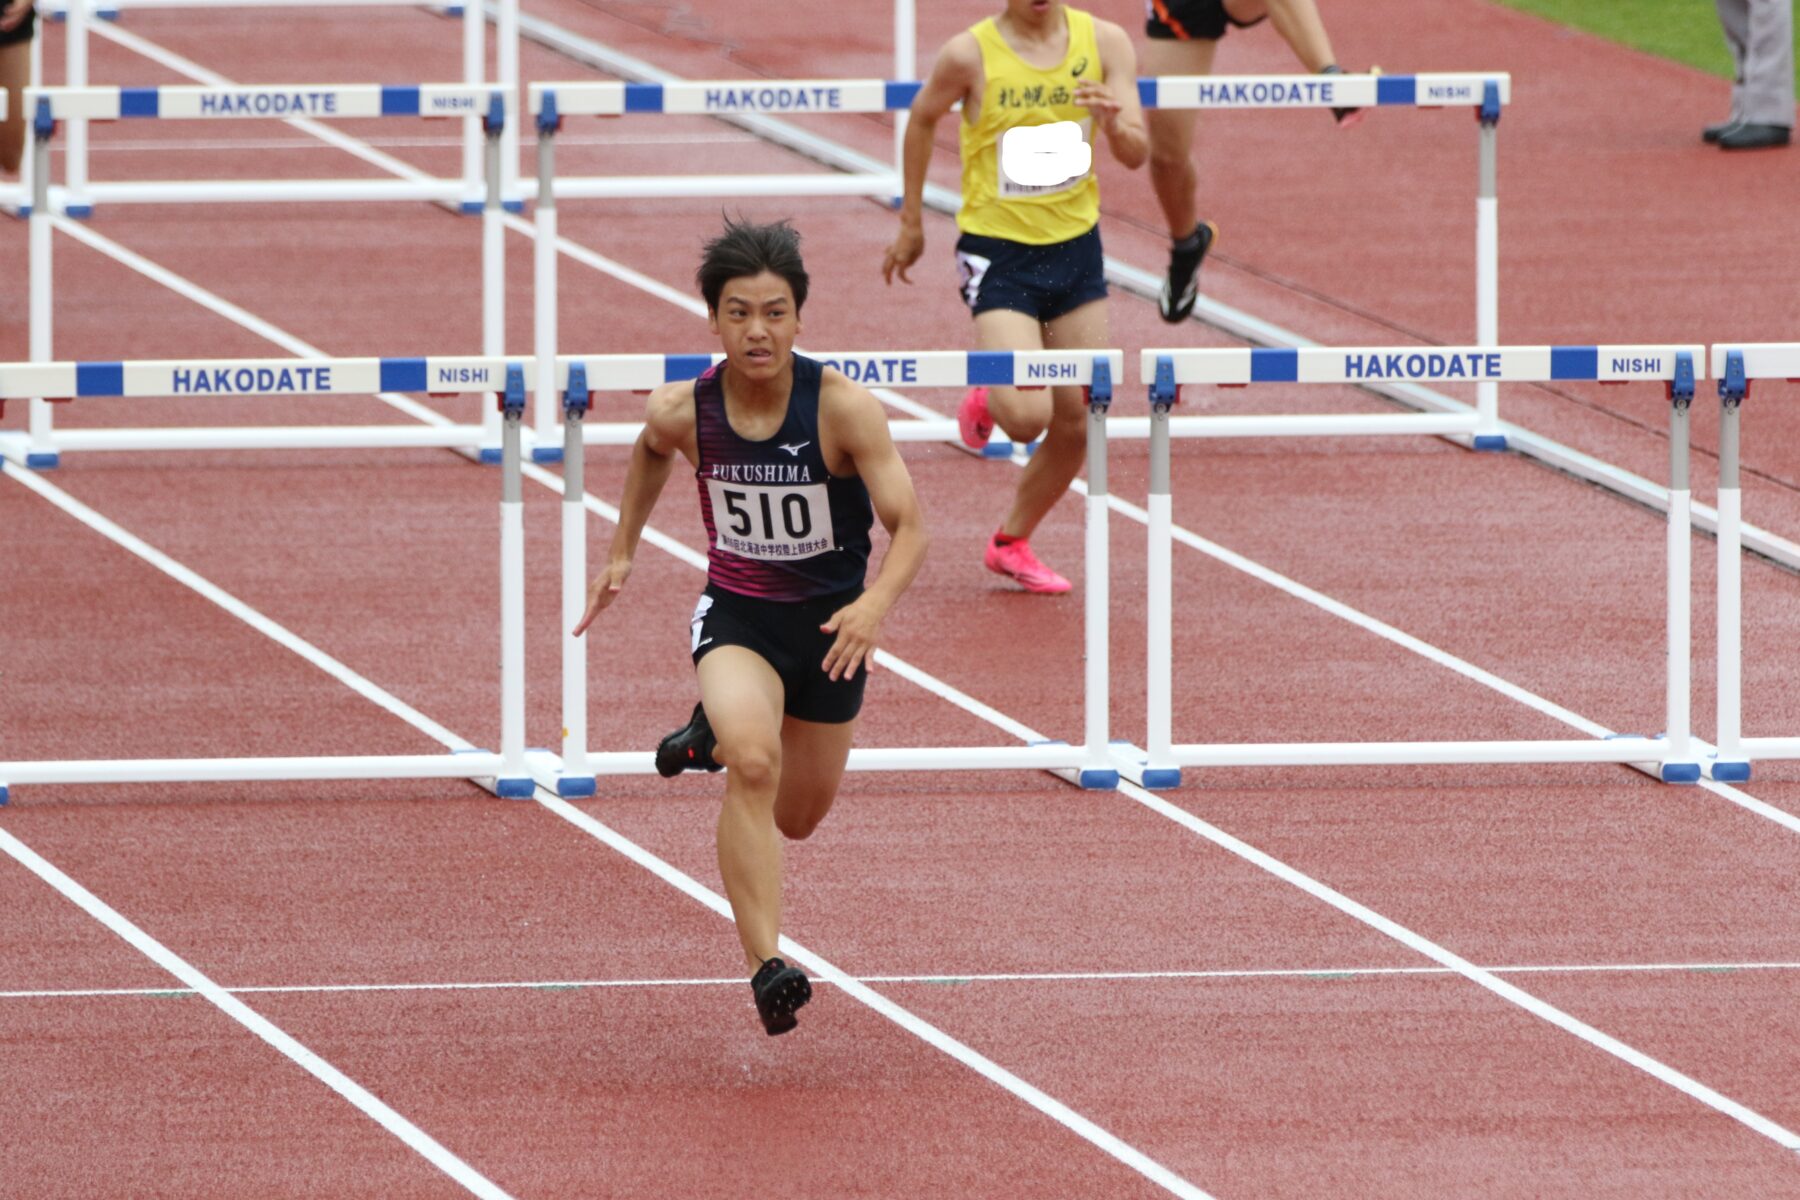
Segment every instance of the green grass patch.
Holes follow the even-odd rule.
[[[1539,16],[1728,79],[1732,76],[1731,60],[1712,0],[1499,0],[1505,6]]]

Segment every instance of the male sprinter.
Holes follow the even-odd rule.
[[[692,643],[702,701],[696,720],[729,773],[716,835],[719,865],[747,962],[757,1010],[768,1034],[786,1033],[812,992],[805,974],[778,957],[783,858],[777,833],[803,840],[828,813],[838,789],[883,618],[918,571],[927,546],[922,518],[908,473],[890,437],[884,412],[872,394],[836,370],[792,352],[809,283],[794,230],[787,224],[728,223],[706,246],[696,279],[727,358],[696,380],[662,385],[650,397],[645,428],[633,450],[608,561],[591,585],[577,636],[616,598],[630,572],[640,535],[679,453],[695,466],[700,508],[710,543],[708,583],[691,617]],[[892,539],[873,583],[864,589],[873,505]]]
[[[1086,160],[1055,183],[1017,179],[1005,164],[1052,124],[1079,135],[1080,157],[1090,161],[1096,121],[1117,161],[1134,170],[1148,158],[1148,142],[1136,88],[1136,63],[1130,39],[1121,28],[1056,0],[1007,0],[1005,10],[949,40],[913,103],[904,145],[904,195],[898,236],[886,252],[882,272],[889,285],[896,271],[903,282],[923,251],[922,193],[938,121],[961,101],[962,202],[956,251],[963,297],[974,317],[978,345],[985,350],[1104,347],[1109,339],[1097,179]],[[1037,594],[1067,593],[1070,581],[1038,560],[1027,539],[1077,475],[1085,454],[1086,416],[1080,387],[1050,389],[972,388],[957,413],[963,440],[973,448],[985,444],[996,422],[1016,442],[1046,437],[1022,474],[1013,505],[985,551],[985,566]]]
[[[1310,73],[1341,74],[1314,0],[1146,0],[1146,42],[1143,65],[1146,77],[1211,75],[1216,50],[1229,25],[1245,29],[1268,18]],[[1197,272],[1218,231],[1215,224],[1196,219],[1197,174],[1192,155],[1197,110],[1154,109],[1147,114],[1150,143],[1150,174],[1153,188],[1166,219],[1171,239],[1170,262],[1158,301],[1163,320],[1174,324],[1188,318],[1197,300]],[[1352,125],[1362,116],[1359,108],[1332,108],[1331,112],[1340,126]]]

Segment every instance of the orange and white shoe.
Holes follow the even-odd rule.
[[[988,389],[984,387],[973,387],[968,390],[958,408],[957,417],[960,435],[965,445],[972,449],[980,449],[988,444],[995,423],[988,409]]]
[[[1061,594],[1069,592],[1072,587],[1070,581],[1040,561],[1023,538],[1003,545],[991,539],[984,556],[984,565],[991,571],[1011,578],[1027,591],[1039,594]]]

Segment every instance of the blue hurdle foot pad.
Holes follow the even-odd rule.
[[[1664,783],[1685,784],[1698,783],[1701,777],[1701,769],[1699,763],[1685,762],[1662,762],[1660,769],[1660,777]]]
[[[90,219],[94,212],[92,204],[70,204],[65,206],[64,215],[73,219]]]
[[[517,799],[527,799],[533,796],[536,786],[534,780],[527,778],[498,778],[495,784],[495,792],[500,798]]]
[[[26,453],[25,464],[28,468],[36,470],[54,469],[60,466],[60,454],[53,452],[48,453]]]
[[[1180,787],[1182,782],[1182,771],[1178,768],[1145,768],[1142,773],[1142,786],[1149,790],[1171,789]]]
[[[990,441],[981,448],[982,456],[992,458],[1011,458],[1016,448],[1014,443],[1010,441]]]
[[[1092,790],[1115,790],[1118,786],[1120,777],[1118,770],[1111,768],[1084,768],[1079,771],[1078,782],[1082,788]]]
[[[9,790],[5,785],[0,785],[0,806],[6,806],[9,802]]]
[[[497,465],[503,462],[503,453],[502,449],[485,447],[480,449],[478,457],[481,463],[489,465]]]
[[[564,798],[587,798],[597,794],[597,778],[592,776],[583,777],[560,777],[557,781],[557,794]]]
[[[539,463],[560,463],[564,461],[564,449],[560,447],[534,447],[531,456],[533,461]]]
[[[1751,764],[1746,761],[1716,761],[1711,764],[1710,776],[1714,780],[1720,782],[1742,783],[1750,781],[1752,774]]]
[[[460,205],[460,209],[463,214],[469,215],[478,214],[484,210],[485,206],[485,201],[481,200],[463,200]]]
[[[522,213],[524,210],[524,203],[523,199],[502,200],[502,209],[507,212],[512,213]]]
[[[1472,448],[1478,451],[1504,451],[1508,449],[1507,439],[1502,435],[1475,435],[1473,439]]]

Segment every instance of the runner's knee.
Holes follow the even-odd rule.
[[[779,779],[781,756],[779,746],[751,741],[729,746],[722,742],[715,751],[715,757],[727,767],[740,786],[756,793],[773,793]]]

